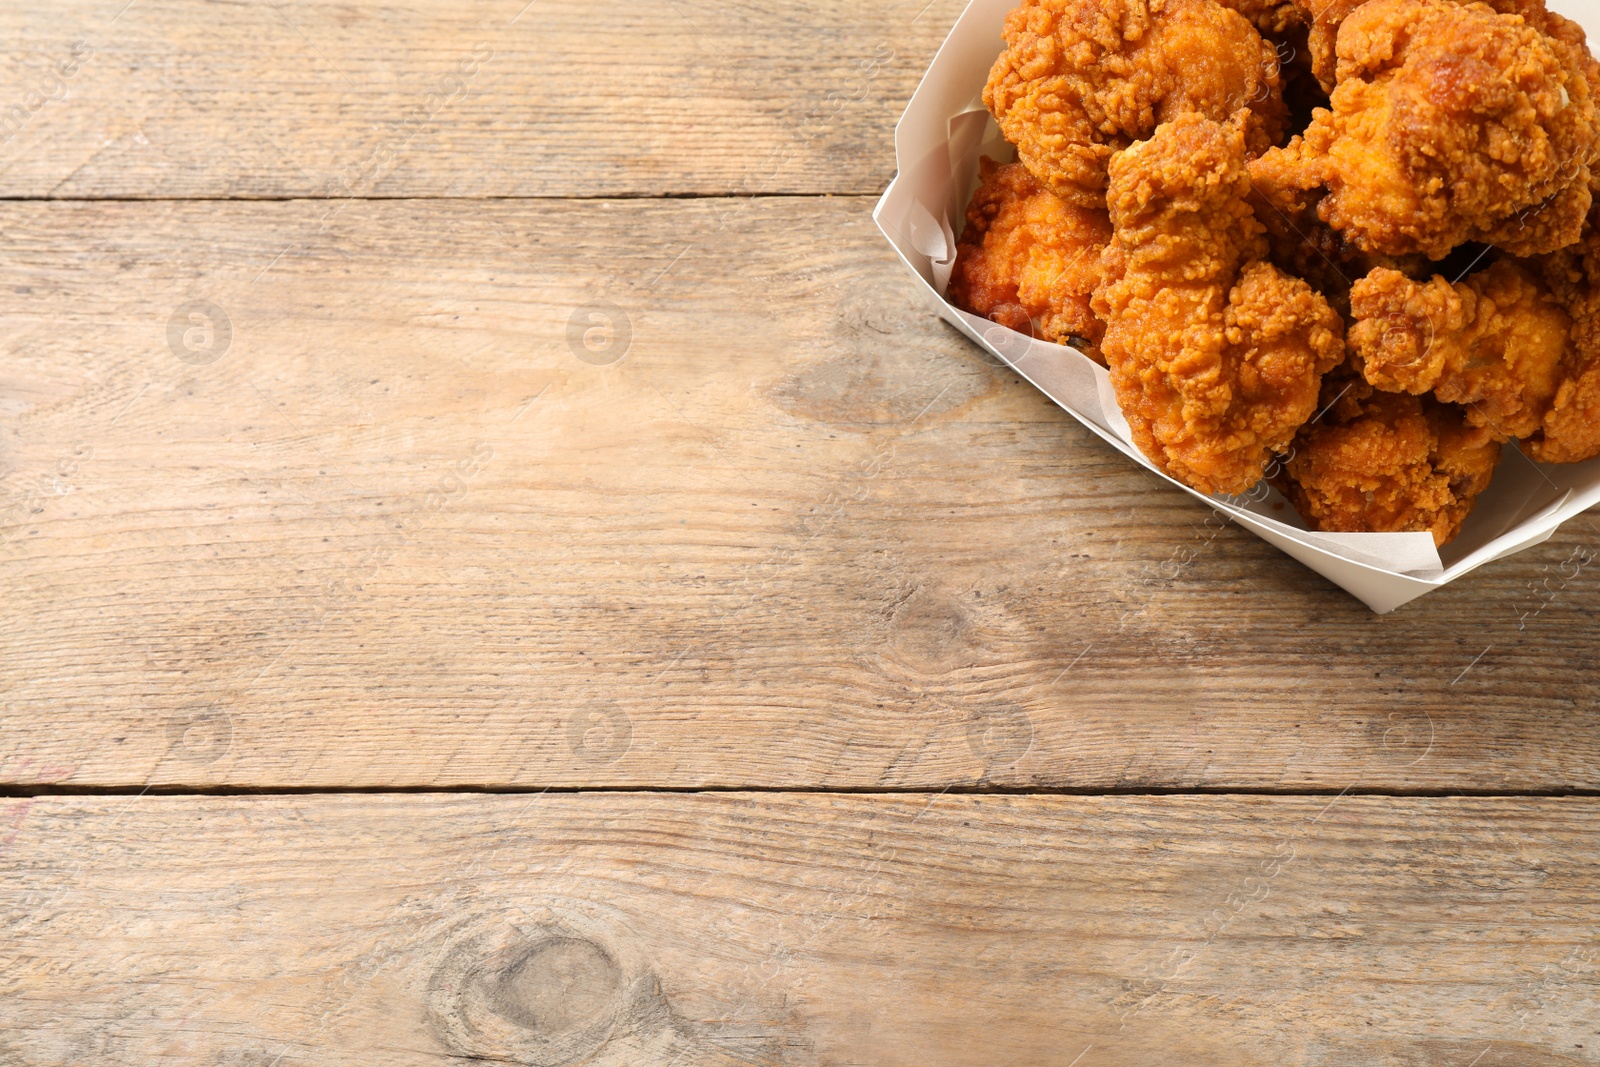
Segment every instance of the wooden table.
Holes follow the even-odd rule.
[[[18,1],[0,8],[5,80],[0,106],[0,297],[4,302],[0,667],[0,1065],[606,1064],[1494,1067],[1600,1063],[1600,520],[1572,522],[1549,542],[1381,618],[1294,562],[1149,478],[931,316],[868,217],[893,168],[891,128],[961,0],[586,4],[553,0]]]

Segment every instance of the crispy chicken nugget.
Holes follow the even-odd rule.
[[[1461,282],[1451,284],[1438,275],[1426,282],[1413,281],[1393,271],[1376,270],[1353,287],[1350,345],[1366,381],[1381,389],[1413,393],[1431,392],[1440,399],[1466,405],[1466,419],[1501,439],[1520,438],[1527,454],[1544,463],[1580,462],[1600,454],[1600,233],[1597,207],[1580,244],[1529,261],[1503,260]]]
[[[1349,331],[1350,346],[1362,362],[1365,379],[1378,389],[1417,395],[1429,392],[1442,401],[1464,405],[1467,422],[1490,431],[1501,441],[1537,435],[1560,387],[1572,320],[1546,286],[1526,268],[1509,260],[1502,260],[1454,285],[1436,274],[1427,282],[1414,281],[1396,271],[1380,268],[1358,281],[1352,289],[1352,311],[1356,321]]]
[[[1568,66],[1585,73],[1591,84],[1591,95],[1600,100],[1600,65],[1589,52],[1581,25],[1547,9],[1545,0],[1452,0],[1459,5],[1484,1],[1497,13],[1517,15],[1557,43]],[[1300,18],[1310,26],[1307,44],[1311,66],[1326,93],[1331,94],[1337,83],[1337,37],[1344,19],[1368,0],[1289,0],[1298,8]],[[1251,5],[1265,0],[1240,0]],[[1279,21],[1287,21],[1289,16],[1280,16]]]
[[[1600,455],[1600,205],[1592,211],[1581,242],[1539,260],[1542,276],[1558,303],[1569,313],[1572,323],[1560,371],[1561,383],[1536,435],[1524,446],[1537,461],[1556,463],[1577,462]]]
[[[1454,539],[1481,492],[1489,485],[1502,448],[1488,431],[1469,426],[1456,409],[1425,398],[1381,392],[1350,406],[1342,420],[1335,411],[1301,430],[1276,485],[1292,501],[1309,528],[1329,532],[1386,532],[1429,531],[1438,547]]]
[[[1304,178],[1314,172],[1302,166],[1299,156],[1306,142],[1296,137],[1285,150],[1269,152],[1247,164],[1252,183],[1251,204],[1265,229],[1272,260],[1289,273],[1305,279],[1343,315],[1349,315],[1351,285],[1377,267],[1388,267],[1410,275],[1423,271],[1428,261],[1422,255],[1390,256],[1369,252],[1321,220],[1317,208],[1327,192]]]
[[[1256,176],[1259,183],[1290,190],[1327,189],[1316,209],[1323,220],[1367,251],[1396,256],[1420,253],[1439,260],[1465,241],[1482,241],[1521,255],[1550,252],[1578,239],[1591,199],[1591,168],[1599,151],[1592,65],[1575,59],[1582,32],[1552,16],[1537,23],[1478,4],[1462,6],[1446,0],[1368,0],[1345,17],[1338,31],[1338,79],[1329,110],[1319,110],[1302,138],[1272,152]]]
[[[970,203],[949,288],[950,300],[965,309],[1032,336],[1078,347],[1097,359],[1104,326],[1090,308],[1091,295],[1100,276],[1098,257],[1112,235],[1106,210],[1067,203],[1041,186],[1021,163],[1001,165],[987,158],[980,161],[981,184]]]
[[[1030,171],[1054,193],[1074,203],[1103,207],[1108,163],[1113,153],[1149,136],[1159,124],[1189,112],[1223,121],[1243,107],[1249,109],[1248,132],[1252,151],[1260,152],[1281,139],[1285,114],[1276,51],[1244,16],[1211,0],[1025,0],[1007,16],[1004,32],[1006,47],[992,68],[983,99]]]
[[[1260,479],[1271,454],[1286,450],[1297,429],[1315,412],[1321,375],[1344,359],[1343,322],[1323,297],[1265,260],[1266,246],[1247,199],[1245,116],[1223,125],[1190,113],[1160,127],[1152,137],[1113,158],[1109,200],[1115,237],[1102,259],[1105,275],[1095,294],[1095,309],[1108,324],[1102,346],[1121,408],[1141,451],[1166,472],[1203,492],[1243,493]]]

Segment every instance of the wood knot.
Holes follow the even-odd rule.
[[[969,613],[958,600],[920,586],[900,594],[887,611],[890,624],[886,649],[897,661],[914,670],[933,674],[965,665],[972,655]]]
[[[675,1008],[653,966],[639,950],[639,940],[619,914],[587,901],[507,902],[499,914],[472,916],[439,932],[440,956],[426,987],[429,1029],[455,1055],[468,1059],[536,1067],[629,1067],[645,1063],[703,1067],[808,1067],[815,1062],[800,1019],[780,1006],[751,1000],[745,1010],[710,1021],[689,1019]]]
[[[451,950],[430,981],[429,1008],[440,1036],[460,1054],[549,1067],[561,1067],[591,1058],[611,1039],[628,998],[628,978],[614,953],[587,937],[559,932],[502,928],[467,937]]]
[[[604,949],[590,941],[569,937],[552,937],[531,945],[484,989],[485,999],[496,1013],[556,1043],[569,1043],[587,1033],[610,1028],[623,986],[622,973],[615,960]]]

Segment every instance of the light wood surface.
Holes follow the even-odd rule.
[[[1600,1063],[1594,1006],[1600,998],[1596,840],[1600,805],[1588,799],[889,797],[591,794],[579,797],[42,798],[15,806],[0,898],[6,961],[0,972],[0,1059],[7,1063],[434,1064],[481,1061],[535,1064],[805,1064],[1141,1067],[1151,1064],[1546,1067]]]
[[[1002,373],[918,305],[860,198],[741,201],[354,202],[323,223],[323,203],[9,204],[0,209],[0,289],[12,309],[5,380],[11,416],[0,454],[10,473],[0,575],[10,594],[0,636],[7,691],[0,769],[17,784],[89,786],[657,786],[1582,790],[1600,787],[1594,647],[1600,586],[1572,557],[1597,541],[1589,521],[1383,619],[1255,538],[1147,478],[1013,375]],[[168,341],[172,310],[199,298],[223,308],[233,330],[227,351],[209,364],[183,362]],[[607,366],[580,361],[566,336],[574,310],[606,300],[632,335],[624,358]]]
[[[0,111],[19,104],[28,110],[11,138],[0,128],[0,195],[69,197],[659,196],[665,194],[878,193],[894,172],[892,126],[963,4],[960,0],[823,0],[809,4],[667,0],[603,7],[577,0],[309,0],[236,4],[184,0],[68,0],[0,4]]]
[[[473,0],[222,3],[188,0],[24,1],[0,10],[0,941],[0,1067],[494,1063],[615,1067],[1038,1064],[1047,1067],[1541,1067],[1600,1063],[1600,670],[1600,515],[1382,619],[1273,549],[1150,479],[931,317],[868,217],[893,168],[892,127],[961,0],[596,4]]]

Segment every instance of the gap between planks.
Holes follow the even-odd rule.
[[[871,192],[766,191],[751,193],[733,191],[714,193],[692,192],[620,192],[600,194],[539,194],[460,196],[392,195],[331,196],[297,195],[180,196],[140,195],[69,196],[33,195],[0,195],[0,203],[48,203],[71,204],[120,203],[269,203],[343,201],[361,202],[394,201],[461,203],[572,201],[739,200],[830,199],[874,201],[880,198],[884,189]]]
[[[849,787],[819,788],[749,785],[678,787],[638,785],[600,785],[531,787],[458,785],[450,786],[277,786],[256,788],[241,786],[189,787],[180,785],[110,786],[42,785],[0,785],[0,800],[63,797],[280,797],[366,795],[499,795],[524,796],[598,794],[654,794],[671,795],[766,794],[784,796],[865,796],[906,797],[955,795],[981,797],[1060,797],[1163,798],[1201,797],[1223,799],[1232,797],[1329,798],[1362,797],[1408,799],[1573,799],[1600,798],[1600,789],[1400,789],[1366,788],[1327,789],[1215,788],[1109,788],[954,786],[939,788]]]

